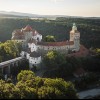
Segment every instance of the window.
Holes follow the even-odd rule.
[[[39,37],[37,39],[39,42]]]

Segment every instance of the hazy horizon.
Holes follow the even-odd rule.
[[[7,11],[12,12],[13,10],[13,12],[28,13],[42,15],[59,15],[74,16],[92,17],[100,17],[100,0],[0,0],[0,11]]]

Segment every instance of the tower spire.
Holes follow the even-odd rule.
[[[72,31],[73,29],[74,31],[78,29],[77,28],[76,23],[73,23]]]

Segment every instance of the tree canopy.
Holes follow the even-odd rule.
[[[19,73],[18,78],[18,83],[15,84],[17,85],[15,85],[11,83],[6,83],[5,81],[1,80],[0,81],[0,99],[77,99],[78,97],[76,93],[76,91],[73,84],[71,82],[67,82],[62,79],[57,79],[59,78],[54,79],[46,78],[35,77],[33,72],[26,70],[27,71],[23,71]],[[27,77],[29,76],[31,75],[31,77]]]
[[[1,62],[15,58],[19,56],[21,51],[21,43],[17,43],[16,41],[7,40],[9,41],[3,42],[5,43],[0,43],[0,62]]]
[[[66,60],[64,54],[59,53],[61,52],[54,51],[50,51],[44,56],[44,60],[43,60],[47,67],[51,69],[51,68],[55,68],[60,66],[60,65],[64,64]]]

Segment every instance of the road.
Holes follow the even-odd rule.
[[[100,94],[100,88],[96,88],[94,89],[93,89],[81,92],[78,93],[79,97],[79,99],[91,98],[97,96],[99,96]]]

